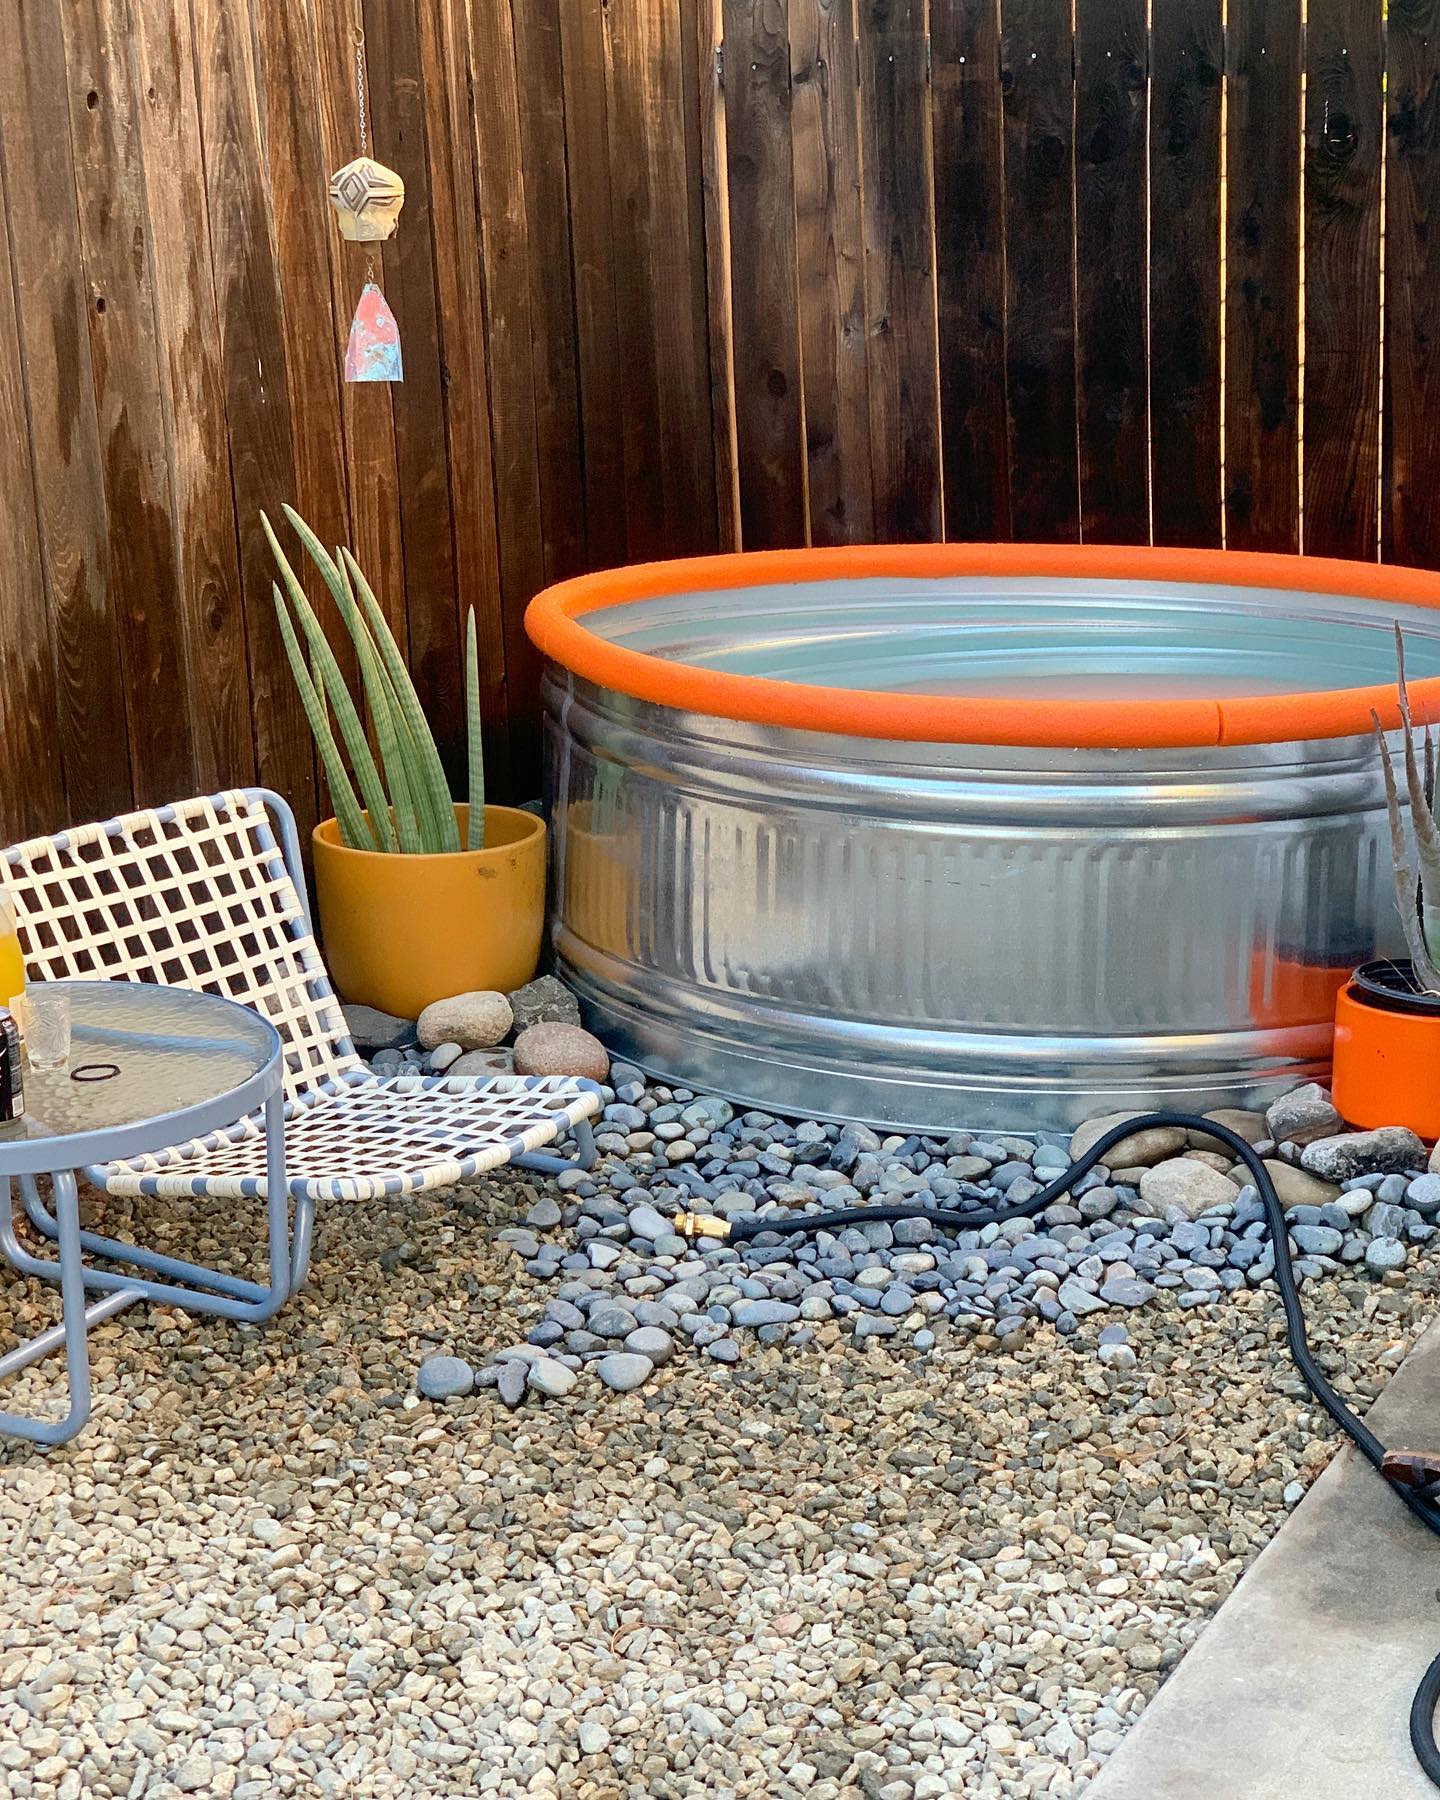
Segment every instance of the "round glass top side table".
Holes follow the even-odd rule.
[[[66,1442],[83,1427],[91,1409],[87,1329],[142,1297],[162,1300],[192,1311],[258,1322],[276,1312],[295,1286],[284,1153],[283,1058],[279,1035],[265,1018],[225,998],[184,989],[121,981],[68,981],[45,984],[45,991],[69,997],[72,1049],[63,1069],[24,1069],[24,1117],[0,1126],[0,1252],[18,1270],[60,1283],[63,1323],[0,1356],[0,1378],[11,1375],[64,1344],[70,1410],[57,1422],[0,1411],[0,1432],[51,1445]],[[80,1230],[75,1172],[167,1148],[233,1125],[264,1108],[267,1141],[268,1283],[246,1281]],[[18,1241],[13,1216],[12,1178],[18,1179],[29,1219],[57,1247],[55,1258],[34,1255]],[[44,1174],[53,1184],[54,1214],[43,1205],[36,1182]],[[87,1256],[128,1264],[140,1274],[93,1266]],[[106,1295],[87,1310],[87,1287]]]

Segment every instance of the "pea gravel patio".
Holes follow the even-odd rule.
[[[802,1351],[747,1336],[738,1364],[678,1357],[631,1395],[584,1383],[563,1403],[506,1411],[492,1390],[438,1406],[414,1395],[415,1362],[428,1349],[453,1349],[477,1362],[539,1318],[547,1288],[521,1279],[499,1231],[535,1205],[537,1183],[509,1172],[466,1189],[329,1217],[311,1283],[269,1329],[240,1328],[139,1307],[96,1334],[97,1420],[64,1455],[0,1450],[0,1789],[14,1795],[553,1794],[601,1800],[646,1796],[1078,1795],[1286,1513],[1286,1486],[1313,1478],[1335,1442],[1297,1391],[1271,1296],[1244,1290],[1212,1310],[1153,1303],[1128,1317],[1135,1369],[1103,1367],[1092,1320],[1062,1343],[1044,1326],[1012,1351],[957,1329],[927,1352],[854,1339],[829,1322]],[[1425,1260],[1353,1301],[1336,1282],[1307,1290],[1317,1345],[1352,1368],[1360,1401],[1377,1392],[1434,1301],[1434,1273]],[[162,1239],[224,1259],[235,1232],[226,1208],[200,1200],[166,1202]],[[51,1299],[16,1282],[0,1291],[0,1330],[32,1328]],[[122,1228],[134,1203],[109,1199],[95,1213]]]

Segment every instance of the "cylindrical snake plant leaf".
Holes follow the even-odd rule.
[[[309,647],[320,668],[322,679],[381,850],[393,851],[398,847],[387,794],[351,694],[322,627],[268,520],[262,511],[261,522]],[[299,533],[344,618],[345,595],[342,572],[307,527]]]
[[[378,847],[348,776],[332,731],[325,702],[307,665],[279,585],[272,582],[272,596],[285,649],[319,753],[334,806],[342,844],[350,848],[374,850]]]
[[[407,668],[380,605],[351,552],[342,551],[343,562],[392,683],[397,703],[405,718],[422,764],[425,782],[435,814],[449,818],[444,834],[447,851],[461,848],[448,784],[435,741]]]
[[[467,718],[468,796],[469,803],[467,849],[476,850],[484,848],[485,828],[485,785],[481,711],[480,707],[477,632],[474,610],[472,606],[467,613],[465,684]]]

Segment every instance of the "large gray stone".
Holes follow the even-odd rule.
[[[554,975],[542,975],[508,995],[514,1021],[513,1028],[517,1035],[537,1023],[554,1022],[580,1026],[581,1018],[578,1003],[568,988]]]
[[[527,1384],[530,1389],[546,1397],[558,1398],[566,1396],[575,1386],[578,1378],[573,1370],[553,1357],[529,1364]]]
[[[1313,1139],[1332,1135],[1343,1123],[1326,1090],[1318,1084],[1311,1083],[1291,1091],[1273,1103],[1267,1110],[1266,1119],[1270,1136],[1278,1143],[1288,1141],[1307,1143]]]
[[[478,1077],[484,1078],[514,1074],[513,1052],[506,1046],[496,1046],[465,1052],[451,1062],[444,1072],[451,1077]]]
[[[465,1359],[449,1355],[436,1355],[428,1358],[420,1365],[416,1380],[417,1389],[422,1396],[435,1400],[443,1400],[468,1395],[474,1387],[474,1369]]]
[[[1175,1157],[1146,1170],[1140,1181],[1140,1196],[1147,1210],[1160,1217],[1171,1207],[1179,1207],[1190,1220],[1225,1201],[1234,1202],[1239,1190],[1232,1178],[1203,1162],[1186,1157]]]
[[[788,1302],[772,1299],[745,1299],[737,1302],[730,1308],[732,1321],[741,1327],[756,1328],[766,1325],[788,1323],[799,1318],[799,1307]]]
[[[1108,1303],[1087,1289],[1074,1277],[1070,1277],[1061,1283],[1056,1296],[1060,1306],[1078,1317],[1086,1314],[1105,1309]]]
[[[342,1008],[347,1030],[358,1051],[367,1055],[383,1049],[394,1048],[414,1043],[416,1035],[415,1022],[365,1005],[345,1004]]]
[[[1390,1126],[1368,1131],[1329,1136],[1309,1143],[1301,1153],[1301,1164],[1305,1171],[1338,1184],[1368,1174],[1402,1174],[1410,1170],[1424,1170],[1428,1152],[1420,1138],[1406,1127]]]
[[[636,1353],[616,1352],[602,1357],[596,1365],[596,1373],[605,1385],[618,1392],[632,1391],[642,1385],[654,1371],[654,1365],[648,1357]]]

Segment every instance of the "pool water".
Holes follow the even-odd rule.
[[[739,675],[866,691],[980,698],[1123,701],[1298,693],[1387,684],[1395,677],[1393,621],[1403,625],[1410,678],[1440,675],[1440,615],[1425,608],[1372,604],[1373,617],[1358,617],[1354,598],[1219,584],[956,576],[930,579],[858,578],[681,592],[586,612],[584,625],[610,643],[681,664]]]

